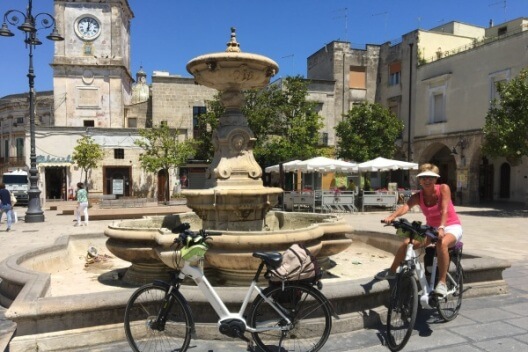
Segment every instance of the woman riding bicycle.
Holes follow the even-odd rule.
[[[438,228],[438,240],[436,243],[436,247],[438,262],[438,270],[439,278],[434,292],[442,297],[447,294],[446,280],[446,276],[449,266],[449,258],[448,249],[454,246],[462,237],[462,227],[451,200],[451,192],[449,186],[445,184],[437,185],[437,180],[440,176],[438,166],[427,163],[420,166],[420,172],[417,176],[419,183],[421,187],[421,191],[416,193],[411,196],[407,203],[400,207],[383,221],[388,224],[395,219],[405,214],[414,206],[419,205],[426,218],[427,225]],[[406,249],[409,239],[407,239],[400,247],[396,253],[394,260],[389,270],[376,275],[376,279],[382,280],[394,278],[398,267],[405,257]],[[428,236],[424,244],[416,240],[414,244],[415,248],[429,245],[431,240]]]

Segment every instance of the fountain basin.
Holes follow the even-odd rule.
[[[9,348],[12,352],[52,350],[63,350],[64,348],[89,350],[106,343],[125,340],[122,322],[126,303],[134,289],[122,283],[102,288],[103,280],[88,283],[84,291],[79,287],[74,293],[68,285],[61,296],[49,296],[54,289],[51,272],[58,273],[65,268],[63,259],[84,257],[87,243],[102,249],[106,239],[101,233],[84,235],[62,236],[53,245],[15,254],[0,263],[0,295],[4,300],[2,304],[7,307],[6,318],[17,323],[17,333],[10,343]],[[337,333],[377,326],[382,322],[386,314],[383,306],[386,302],[389,286],[386,281],[376,281],[371,278],[382,267],[369,264],[370,274],[358,277],[353,264],[342,261],[337,266],[343,265],[347,275],[340,278],[323,279],[323,292],[331,301],[341,319],[335,320],[332,333]],[[465,297],[501,294],[509,290],[502,276],[502,272],[511,265],[507,261],[483,256],[469,250],[464,253],[465,282],[473,288],[465,292]],[[189,301],[196,320],[197,337],[201,339],[219,339],[226,338],[218,333],[217,316],[196,286],[182,286],[181,291]],[[351,236],[354,241],[365,242],[394,251],[401,243],[401,239],[393,234],[370,233],[356,233]],[[237,311],[245,297],[247,287],[215,287],[230,310]],[[78,265],[83,265],[82,259]]]
[[[252,277],[260,262],[251,256],[254,251],[283,251],[295,243],[304,243],[323,264],[328,262],[327,258],[348,248],[352,242],[346,235],[352,232],[352,227],[336,215],[272,211],[265,215],[264,230],[259,231],[215,230],[221,232],[222,236],[215,236],[210,243],[210,248],[205,257],[205,268],[216,271],[219,282],[229,285],[247,284],[248,280]],[[166,278],[168,267],[175,268],[173,241],[177,235],[170,232],[170,229],[183,222],[191,223],[191,230],[200,230],[205,223],[194,213],[190,212],[176,215],[146,217],[142,219],[124,220],[110,225],[104,234],[108,237],[106,245],[110,252],[121,259],[129,261],[133,264],[125,275],[124,281],[135,284],[143,284],[157,278]]]

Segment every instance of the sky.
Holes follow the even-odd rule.
[[[328,0],[128,0],[134,14],[131,24],[131,71],[133,78],[142,65],[149,82],[153,71],[166,71],[173,75],[190,76],[186,70],[186,64],[194,57],[208,53],[224,51],[230,38],[230,28],[235,27],[242,52],[261,54],[279,63],[279,72],[275,78],[296,75],[306,76],[306,58],[334,40],[349,41],[354,48],[364,48],[366,44],[381,44],[389,41],[396,42],[402,35],[417,29],[430,29],[452,20],[487,28],[491,19],[496,24],[521,17],[528,17],[528,0]],[[9,26],[15,37],[0,37],[0,96],[28,92],[28,50],[25,46],[23,33],[13,26]],[[48,29],[37,32],[43,44],[34,49],[35,89],[41,91],[53,89],[51,64],[53,55],[54,43],[44,38],[49,34]],[[25,11],[27,0],[0,0],[0,15],[11,9]],[[33,15],[42,12],[53,13],[53,0],[33,0]]]

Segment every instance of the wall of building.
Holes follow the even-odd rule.
[[[206,106],[206,102],[212,100],[217,93],[217,90],[195,84],[193,78],[185,78],[178,76],[169,75],[168,73],[155,73],[152,77],[151,93],[152,95],[152,114],[153,125],[157,126],[163,121],[167,121],[168,126],[174,128],[187,131],[187,137],[191,139],[193,128],[193,106]]]

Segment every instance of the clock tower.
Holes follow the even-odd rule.
[[[130,21],[134,17],[127,0],[55,0],[55,14],[58,30],[66,39],[61,42],[56,42],[54,57],[52,65],[53,69],[55,116],[54,126],[117,128],[124,128],[124,105],[130,103],[133,78],[130,72]]]

